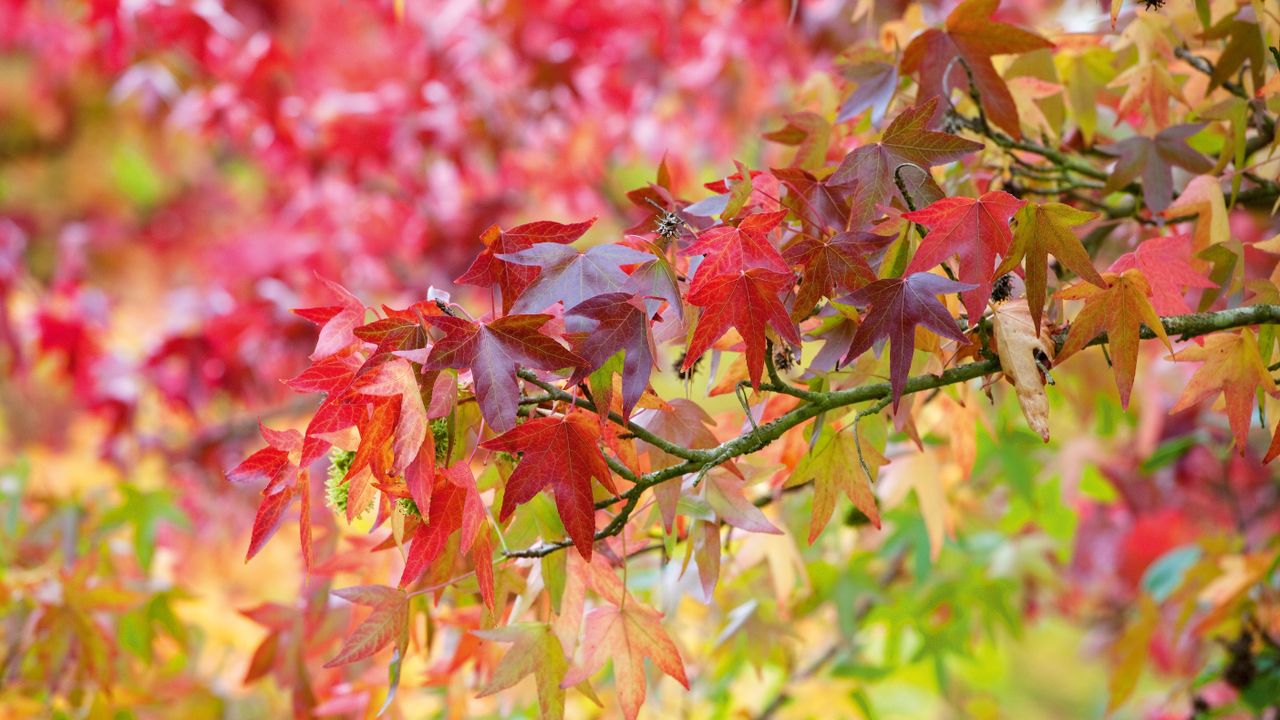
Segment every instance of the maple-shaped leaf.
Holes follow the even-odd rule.
[[[1177,413],[1221,392],[1225,399],[1226,415],[1239,452],[1243,454],[1247,447],[1247,435],[1257,392],[1260,388],[1273,395],[1277,394],[1277,387],[1262,359],[1254,333],[1247,327],[1238,332],[1219,332],[1207,336],[1203,346],[1193,345],[1176,353],[1171,359],[1180,362],[1202,362],[1183,391],[1182,395],[1170,412]]]
[[[503,523],[519,504],[527,502],[548,485],[553,492],[558,512],[570,539],[583,557],[591,559],[595,529],[595,512],[591,481],[595,477],[606,489],[616,493],[609,468],[598,446],[599,431],[595,418],[584,412],[571,412],[562,418],[540,417],[528,421],[498,437],[486,441],[480,445],[486,449],[522,455],[506,485],[499,517]]]
[[[511,307],[511,312],[520,313],[542,311],[557,302],[563,302],[567,309],[593,296],[618,290],[627,281],[627,274],[620,269],[621,265],[640,264],[653,259],[651,254],[616,244],[598,245],[581,252],[570,246],[551,243],[538,243],[522,251],[498,255],[500,259],[510,263],[541,268],[541,273],[519,296]]]
[[[1234,77],[1247,63],[1254,88],[1260,88],[1264,83],[1267,64],[1266,51],[1267,45],[1253,8],[1247,5],[1235,15],[1226,17],[1203,34],[1204,39],[1229,38],[1226,47],[1213,65],[1209,87],[1210,91]]]
[[[482,698],[511,687],[528,675],[533,674],[538,694],[539,716],[542,720],[559,720],[564,717],[565,691],[560,685],[568,670],[568,662],[559,639],[551,627],[544,623],[519,623],[489,630],[472,630],[472,634],[491,642],[511,643],[511,647],[495,667],[489,680],[479,691],[477,697]]]
[[[1012,237],[1009,221],[1025,202],[1002,191],[990,191],[976,199],[964,197],[944,198],[920,210],[903,214],[904,218],[921,224],[930,229],[906,267],[905,274],[921,272],[935,267],[954,255],[959,257],[958,279],[975,287],[962,295],[970,323],[976,323],[981,316],[991,294],[997,255],[1004,257],[1009,254]]]
[[[259,423],[259,431],[268,446],[255,452],[226,474],[229,481],[238,484],[245,484],[264,479],[269,490],[280,484],[291,481],[290,471],[295,468],[290,461],[290,453],[299,450],[302,444],[302,436],[295,430],[277,431]]]
[[[327,669],[370,657],[394,641],[401,650],[407,646],[408,632],[409,598],[405,593],[397,589],[381,586],[359,586],[334,590],[333,594],[354,604],[373,607],[372,612],[346,639],[338,654],[324,665]]]
[[[501,432],[514,428],[520,395],[517,374],[520,365],[547,371],[582,365],[583,359],[538,330],[553,317],[543,314],[530,315],[508,315],[488,323],[478,323],[450,316],[429,317],[427,321],[447,334],[436,342],[422,364],[425,370],[471,369],[477,400],[485,421],[497,431]]]
[[[847,180],[841,183],[833,181],[831,177],[819,181],[811,172],[798,168],[771,169],[771,173],[789,189],[789,198],[793,198],[792,209],[812,234],[822,234],[826,231],[844,231],[848,229],[853,217],[852,201],[859,189],[856,180]]]
[[[876,275],[867,258],[885,247],[893,238],[862,231],[836,233],[832,236],[801,235],[783,249],[786,261],[804,268],[792,317],[799,319],[807,316],[821,298],[852,291],[875,280]]]
[[[793,287],[794,274],[765,234],[776,226],[786,214],[782,212],[751,214],[736,227],[722,226],[703,232],[688,250],[689,254],[706,254],[694,276],[687,299],[690,304],[704,308],[698,320],[685,357],[683,368],[686,372],[708,348],[731,328],[736,328],[744,340],[747,368],[753,386],[758,388],[763,370],[767,327],[772,326],[782,339],[797,347],[801,344],[798,332],[778,294]]]
[[[1010,272],[1020,262],[1024,263],[1025,279],[1025,291],[1036,333],[1040,330],[1047,291],[1048,254],[1052,254],[1057,261],[1080,277],[1100,287],[1105,284],[1084,247],[1072,228],[1096,218],[1098,214],[1080,210],[1060,203],[1028,203],[1018,210],[1014,218],[1013,241],[1008,253],[994,273],[998,277]]]
[[[855,212],[854,225],[874,219],[876,206],[895,196],[906,205],[924,205],[920,192],[912,192],[911,204],[903,198],[895,180],[895,173],[901,166],[904,181],[915,178],[931,187],[931,197],[943,195],[927,172],[932,166],[953,161],[982,148],[981,144],[951,134],[928,129],[939,103],[936,97],[904,110],[890,122],[878,143],[863,145],[850,152],[827,181],[828,185],[845,185],[856,182],[860,195]],[[912,164],[919,169],[909,169]]]
[[[809,453],[800,460],[787,483],[790,488],[812,481],[814,489],[809,537],[811,545],[828,523],[834,511],[837,498],[841,492],[867,517],[876,528],[881,528],[881,521],[872,485],[875,477],[867,477],[859,461],[858,444],[853,434],[857,427],[837,431],[829,425],[824,425]],[[862,456],[872,473],[889,462],[870,443],[863,441]]]
[[[620,351],[624,352],[622,376],[623,416],[628,417],[648,386],[656,352],[646,308],[642,298],[625,293],[607,293],[586,300],[570,308],[566,314],[566,323],[579,318],[585,325],[574,328],[576,338],[573,342],[573,350],[587,362],[575,371],[570,383],[576,385]]]
[[[844,122],[853,118],[867,109],[871,109],[871,123],[877,127],[883,119],[898,85],[898,69],[893,57],[887,53],[872,48],[866,48],[855,51],[846,58],[847,62],[840,69],[841,77],[854,84],[854,90],[841,104],[837,113],[836,123]]]
[[[1122,255],[1114,261],[1109,270],[1118,274],[1133,268],[1138,269],[1147,280],[1152,296],[1152,305],[1158,315],[1178,315],[1192,312],[1184,297],[1186,288],[1211,288],[1217,285],[1197,271],[1190,263],[1191,253],[1191,238],[1185,235],[1173,235],[1153,238],[1144,241],[1133,251]]]
[[[1006,84],[994,67],[990,58],[995,55],[1018,54],[1054,47],[1052,43],[1038,35],[1009,24],[992,21],[990,17],[1000,4],[998,0],[964,0],[948,16],[943,29],[929,29],[914,38],[904,51],[901,62],[901,71],[905,74],[918,74],[921,98],[944,98],[954,89],[968,90],[968,77],[956,58],[963,60],[971,73],[982,104],[991,120],[1017,139],[1021,134],[1015,102]]]
[[[491,549],[488,532],[487,513],[468,463],[462,460],[447,469],[437,470],[428,510],[414,535],[399,583],[401,589],[415,581],[443,554],[453,533],[459,533],[458,553],[471,553],[483,599],[491,610],[494,606],[494,594]]]
[[[791,270],[778,250],[768,238],[768,233],[779,226],[786,215],[786,210],[768,213],[755,213],[747,216],[737,225],[720,225],[699,233],[698,237],[684,252],[689,255],[705,255],[699,264],[690,287],[690,293],[696,292],[708,283],[723,276],[735,275],[748,268],[761,268],[780,273],[787,273]]]
[[[1055,361],[1055,366],[1085,347],[1103,331],[1107,332],[1114,375],[1123,408],[1127,408],[1136,368],[1141,326],[1145,324],[1172,351],[1171,345],[1160,320],[1148,299],[1149,287],[1141,272],[1131,268],[1118,275],[1114,273],[1102,273],[1107,286],[1104,290],[1090,283],[1079,283],[1059,291],[1055,296],[1067,300],[1083,300],[1085,305],[1072,322],[1065,342]]]
[[[336,354],[357,340],[353,331],[364,323],[366,309],[362,302],[342,286],[324,278],[317,278],[340,300],[338,305],[297,309],[292,312],[322,326],[314,352],[310,356],[311,360],[318,361]]]
[[[390,474],[399,475],[417,455],[427,434],[427,415],[417,374],[409,361],[397,357],[380,364],[376,372],[361,379],[352,389],[368,396],[399,398],[399,412],[393,436],[393,461],[389,469]]]
[[[962,343],[968,342],[955,321],[936,295],[973,290],[975,285],[957,282],[930,273],[915,273],[905,277],[878,280],[852,293],[844,301],[858,307],[869,307],[841,364],[847,364],[884,338],[891,342],[890,377],[894,411],[896,411],[909,374],[915,345],[916,326],[923,326],[943,337]]]
[[[755,266],[734,276],[718,276],[687,296],[689,303],[703,308],[688,347],[682,371],[687,372],[704,352],[731,328],[736,328],[743,340],[748,373],[753,387],[759,388],[765,359],[767,327],[772,327],[780,337],[796,348],[802,344],[798,332],[778,294],[792,286],[794,276],[789,272],[782,273]]]
[[[632,421],[659,437],[677,445],[693,449],[703,449],[715,447],[719,442],[712,430],[715,422],[700,405],[688,399],[676,398],[655,408],[638,410]],[[672,528],[681,491],[678,483],[669,482],[656,485],[653,489],[667,531]],[[647,456],[651,469],[659,469],[678,464],[684,460],[658,447],[640,440],[639,448]],[[732,472],[739,472],[731,462],[725,465]]]
[[[1153,137],[1134,136],[1110,145],[1098,146],[1099,150],[1118,158],[1103,191],[1107,193],[1118,191],[1140,176],[1144,202],[1154,212],[1161,212],[1169,206],[1172,200],[1172,166],[1176,165],[1195,173],[1206,173],[1214,166],[1208,159],[1188,146],[1186,140],[1204,127],[1204,123],[1176,125],[1163,130]]]
[[[454,282],[483,287],[497,287],[501,292],[504,312],[508,312],[518,296],[539,276],[538,268],[502,260],[500,255],[518,252],[539,243],[551,243],[566,244],[576,241],[594,224],[596,217],[579,223],[564,224],[549,221],[542,221],[521,225],[504,231],[495,225],[485,230],[481,237],[484,249],[468,269]]]
[[[561,683],[562,688],[571,687],[587,679],[602,667],[606,659],[611,659],[620,706],[627,720],[635,720],[647,694],[643,661],[647,657],[662,671],[688,689],[689,685],[678,649],[661,626],[659,613],[632,600],[619,607],[611,604],[595,608],[586,616],[582,646],[582,664],[570,670]]]

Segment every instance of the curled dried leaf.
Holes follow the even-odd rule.
[[[994,343],[1005,377],[1014,385],[1020,407],[1028,424],[1047,443],[1049,439],[1048,408],[1045,385],[1049,378],[1044,369],[1050,366],[1054,352],[1054,343],[1046,327],[1038,332],[1027,299],[1023,297],[1016,297],[994,304],[992,316]]]

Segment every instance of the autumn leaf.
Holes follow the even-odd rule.
[[[890,375],[894,411],[896,411],[909,374],[915,345],[915,330],[917,325],[930,329],[941,336],[962,343],[968,342],[956,325],[956,321],[935,295],[972,290],[974,285],[956,282],[928,273],[915,273],[906,277],[877,280],[845,298],[852,305],[869,308],[858,328],[842,362],[846,364],[868,350],[876,342],[886,338],[891,342]]]
[[[867,258],[883,249],[891,239],[868,232],[841,232],[831,236],[800,235],[783,249],[786,261],[804,268],[792,317],[798,320],[806,317],[821,299],[853,291],[875,280],[876,275]]]
[[[566,309],[594,296],[619,290],[627,280],[627,274],[620,269],[621,265],[640,264],[653,259],[653,255],[620,245],[609,244],[594,246],[581,253],[570,246],[552,243],[539,243],[518,252],[497,255],[504,262],[541,268],[540,274],[518,297],[509,310],[514,313],[540,312],[561,301]]]
[[[898,67],[891,56],[878,50],[863,49],[854,52],[846,58],[848,62],[840,68],[840,74],[846,80],[854,84],[854,89],[841,104],[837,112],[836,123],[846,122],[870,108],[872,124],[879,126],[898,87]]]
[[[622,380],[623,416],[627,417],[648,387],[656,353],[646,307],[641,298],[625,293],[605,293],[588,299],[570,308],[566,314],[566,324],[581,319],[582,327],[570,325],[574,332],[573,350],[587,362],[577,369],[569,381],[572,386],[578,384],[618,352],[623,352]]]
[[[483,599],[491,610],[494,606],[494,596],[491,549],[488,532],[488,516],[469,465],[463,460],[446,469],[438,470],[431,492],[429,506],[412,540],[398,586],[403,588],[414,582],[435,562],[441,557],[451,536],[459,532],[458,553],[471,553]]]
[[[1248,68],[1254,89],[1259,88],[1264,84],[1267,65],[1266,51],[1267,45],[1264,39],[1262,29],[1252,7],[1246,6],[1238,13],[1226,17],[1203,34],[1204,39],[1214,39],[1229,38],[1226,47],[1213,65],[1209,87],[1210,92],[1234,77],[1244,67]]]
[[[748,215],[737,228],[719,227],[703,233],[688,250],[689,254],[706,254],[695,274],[687,299],[691,305],[703,307],[685,356],[683,368],[686,372],[712,344],[732,328],[736,328],[743,339],[748,372],[753,386],[758,388],[763,371],[767,328],[772,327],[780,337],[797,348],[802,343],[797,330],[779,297],[780,293],[792,287],[794,275],[764,233],[775,227],[785,213]]]
[[[928,130],[939,104],[938,98],[930,98],[924,102],[904,110],[890,122],[879,142],[862,145],[849,153],[826,182],[834,186],[848,185],[856,182],[861,196],[855,216],[855,224],[872,220],[877,207],[891,197],[895,197],[909,207],[908,198],[903,198],[895,180],[895,173],[902,165],[915,165],[918,169],[911,171],[903,169],[903,178],[926,173],[932,166],[953,161],[982,148],[981,144],[948,133]],[[941,195],[930,176],[923,180]],[[920,203],[921,197],[911,197],[912,203]]]
[[[401,649],[408,644],[408,596],[399,590],[382,586],[359,586],[334,590],[333,594],[354,604],[373,607],[372,612],[346,639],[338,654],[324,665],[327,669],[370,657],[394,641]]]
[[[955,60],[960,59],[967,65],[985,110],[993,122],[1016,138],[1021,138],[1021,133],[1015,102],[1006,84],[992,64],[990,58],[995,55],[1020,54],[1044,48],[1053,48],[1053,44],[1038,35],[1009,24],[992,21],[990,17],[1000,4],[998,0],[964,0],[947,16],[944,29],[930,29],[915,37],[903,52],[900,70],[905,74],[917,74],[920,86],[920,98],[944,98],[954,89],[969,90],[965,69]]]
[[[540,269],[501,259],[501,255],[518,252],[539,243],[551,243],[566,244],[576,241],[594,224],[596,217],[586,221],[570,224],[542,221],[521,225],[504,231],[495,225],[485,230],[481,237],[484,248],[468,270],[456,279],[456,283],[486,287],[497,287],[501,293],[504,311],[509,313],[513,303],[538,277]]]
[[[992,334],[996,351],[1004,376],[1014,385],[1020,408],[1028,424],[1045,442],[1049,441],[1048,413],[1049,407],[1045,390],[1046,378],[1045,371],[1052,363],[1054,355],[1054,342],[1047,329],[1038,327],[1033,318],[1033,312],[1025,296],[1018,295],[992,305]]]
[[[1171,359],[1180,362],[1202,362],[1170,412],[1175,413],[1183,411],[1210,397],[1215,397],[1220,393],[1225,397],[1226,414],[1239,452],[1243,454],[1247,447],[1247,437],[1257,391],[1261,389],[1273,395],[1277,394],[1277,387],[1261,357],[1254,333],[1247,327],[1237,332],[1219,332],[1207,336],[1203,346],[1191,346],[1176,353]]]
[[[592,477],[616,494],[609,468],[598,446],[599,431],[592,416],[582,412],[571,412],[562,418],[536,417],[503,434],[480,444],[485,449],[522,455],[514,472],[508,480],[498,521],[504,523],[517,506],[529,501],[539,492],[549,486],[553,492],[558,512],[570,538],[581,555],[590,560],[595,530],[595,511],[591,483]]]
[[[1114,374],[1122,406],[1127,408],[1136,368],[1140,331],[1144,324],[1172,351],[1171,345],[1160,320],[1148,299],[1149,287],[1141,272],[1134,268],[1118,275],[1110,272],[1102,274],[1108,288],[1102,289],[1088,283],[1079,283],[1059,291],[1056,296],[1065,300],[1082,300],[1086,303],[1071,323],[1067,338],[1056,360],[1055,366],[1082,349],[1103,331],[1107,332]]]
[[[1028,203],[1018,210],[1014,218],[1013,240],[1009,252],[994,273],[998,277],[1010,272],[1021,262],[1024,264],[1026,296],[1036,333],[1040,330],[1047,291],[1048,255],[1052,254],[1057,261],[1083,279],[1102,288],[1106,285],[1072,228],[1095,219],[1098,214],[1080,210],[1060,203]]]
[[[647,694],[643,660],[647,658],[666,674],[688,689],[689,685],[679,651],[660,624],[660,614],[631,600],[620,607],[611,604],[596,608],[586,615],[582,647],[583,659],[581,665],[570,670],[561,683],[562,688],[571,687],[587,679],[602,667],[606,659],[613,660],[613,671],[620,705],[626,718],[635,720]]]
[[[903,214],[904,218],[921,224],[929,228],[903,274],[919,273],[935,267],[954,255],[959,257],[958,280],[974,286],[961,294],[971,323],[976,323],[983,313],[991,293],[996,257],[1009,254],[1013,235],[1008,222],[1026,202],[1001,191],[991,191],[976,199],[960,197],[942,199],[920,210]]]
[[[1178,166],[1195,173],[1205,173],[1212,169],[1212,163],[1187,145],[1186,140],[1204,127],[1203,123],[1176,125],[1161,131],[1153,137],[1134,136],[1109,145],[1098,146],[1099,150],[1118,158],[1104,188],[1105,193],[1117,192],[1141,175],[1141,186],[1144,202],[1154,212],[1161,212],[1169,206],[1172,200],[1172,166]]]
[[[286,486],[271,494],[265,495],[256,513],[252,527],[249,547],[245,559],[246,563],[258,553],[278,530],[284,519],[284,512],[291,504],[294,494],[294,487]]]
[[[520,394],[516,373],[520,365],[543,370],[554,370],[581,365],[584,360],[538,330],[553,316],[539,315],[508,315],[487,323],[477,323],[451,316],[429,317],[427,321],[447,334],[435,343],[423,364],[425,370],[439,370],[450,368],[471,370],[477,399],[486,422],[497,431],[503,432],[514,428]]]
[[[314,352],[310,356],[311,360],[318,361],[336,354],[356,341],[353,331],[364,323],[366,308],[355,296],[339,284],[323,278],[318,278],[328,290],[338,297],[339,304],[331,306],[317,307],[293,310],[297,314],[318,324],[321,328]]]
[[[511,687],[528,675],[534,675],[538,694],[539,716],[542,720],[557,720],[564,717],[565,703],[565,692],[560,684],[568,670],[568,662],[559,639],[548,624],[540,623],[518,623],[489,630],[473,630],[472,634],[491,642],[511,643],[511,647],[494,669],[487,683],[479,690],[477,697],[482,698]]]
[[[834,511],[838,496],[841,492],[867,517],[876,528],[880,528],[881,520],[872,484],[875,478],[866,476],[860,463],[854,427],[838,431],[830,425],[824,425],[809,453],[800,460],[787,483],[788,488],[812,481],[814,486],[809,538],[809,544],[813,543],[828,523]],[[888,462],[870,443],[863,442],[861,456],[873,473]]]
[[[1161,315],[1176,315],[1193,312],[1184,299],[1185,288],[1213,288],[1216,284],[1198,272],[1189,262],[1191,255],[1191,241],[1187,235],[1173,235],[1148,239],[1139,244],[1134,251],[1122,255],[1113,262],[1109,271],[1117,274],[1136,267],[1148,281],[1154,310]]]
[[[367,382],[356,385],[355,390],[361,394],[378,397],[398,398],[398,415],[392,438],[393,462],[389,469],[390,474],[399,475],[417,455],[427,435],[427,416],[418,382],[418,376],[408,361],[401,358],[394,358],[381,364]]]

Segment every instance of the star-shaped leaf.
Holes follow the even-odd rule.
[[[508,315],[488,323],[477,323],[450,316],[429,317],[427,321],[447,334],[436,342],[423,363],[424,370],[439,370],[450,368],[471,370],[477,398],[483,417],[490,426],[500,432],[514,428],[520,393],[516,373],[520,365],[543,370],[554,370],[582,365],[583,359],[538,330],[553,316],[539,314],[535,315]]]
[[[407,645],[408,633],[409,598],[405,593],[397,589],[381,586],[360,586],[336,590],[332,593],[356,605],[372,606],[373,610],[368,616],[346,639],[338,654],[324,665],[327,669],[369,657],[394,641],[401,650]]]
[[[977,199],[962,197],[944,198],[920,210],[903,214],[904,218],[928,227],[930,231],[923,239],[905,270],[906,274],[921,272],[935,267],[954,255],[959,257],[958,279],[974,286],[962,295],[971,324],[976,322],[981,316],[991,293],[997,256],[1009,255],[1013,235],[1008,222],[1025,202],[1001,191],[991,191]]]
[[[1191,253],[1191,239],[1184,234],[1152,238],[1140,243],[1136,249],[1117,258],[1108,270],[1117,274],[1136,267],[1148,281],[1154,309],[1159,315],[1174,315],[1192,312],[1184,297],[1186,288],[1211,288],[1217,285],[1197,271],[1190,263]]]
[[[968,91],[968,79],[964,69],[954,62],[958,57],[967,64],[987,114],[993,122],[1016,138],[1022,137],[1015,102],[1006,84],[992,64],[990,58],[995,55],[1018,54],[1054,46],[1043,37],[1009,24],[992,21],[990,17],[999,5],[999,0],[964,0],[947,17],[944,29],[929,29],[914,38],[903,53],[900,70],[905,74],[917,74],[920,85],[920,98],[943,98],[956,88]]]
[[[854,85],[854,89],[842,103],[837,113],[836,122],[844,122],[871,108],[871,124],[878,126],[883,119],[898,85],[898,68],[892,56],[881,51],[867,48],[854,52],[848,59],[848,63],[841,67],[840,74]]]
[[[1176,165],[1195,173],[1206,173],[1214,166],[1209,160],[1189,147],[1185,141],[1203,128],[1204,124],[1183,124],[1167,128],[1153,137],[1138,136],[1127,138],[1111,145],[1099,146],[1099,150],[1118,157],[1117,162],[1104,188],[1104,192],[1114,192],[1126,186],[1140,175],[1144,202],[1154,212],[1162,212],[1172,202],[1172,166]]]
[[[790,272],[781,273],[756,266],[733,276],[718,276],[688,294],[689,303],[703,308],[687,350],[683,370],[688,371],[702,354],[731,328],[736,328],[744,341],[747,369],[753,387],[758,388],[763,371],[767,327],[772,327],[780,337],[796,348],[802,344],[798,332],[778,294],[791,287],[794,278]]]
[[[1141,272],[1134,268],[1120,274],[1102,273],[1107,285],[1105,289],[1083,282],[1059,291],[1057,297],[1067,300],[1083,300],[1085,305],[1072,322],[1065,342],[1055,361],[1055,365],[1082,349],[1103,331],[1107,332],[1114,375],[1123,407],[1127,408],[1136,367],[1141,325],[1144,324],[1156,334],[1172,352],[1171,345],[1158,316],[1148,299],[1149,287]]]
[[[1179,412],[1221,392],[1225,398],[1226,414],[1239,452],[1243,454],[1247,446],[1248,430],[1258,389],[1262,389],[1273,395],[1277,393],[1277,387],[1262,359],[1254,333],[1247,327],[1238,332],[1218,332],[1205,337],[1203,346],[1193,345],[1177,353],[1171,358],[1180,362],[1202,362],[1187,385],[1171,413]]]
[[[511,647],[494,669],[489,681],[481,688],[477,696],[482,698],[511,687],[528,675],[534,675],[538,696],[540,720],[560,720],[564,717],[565,691],[559,686],[568,669],[568,662],[559,639],[550,626],[544,623],[518,623],[489,630],[472,630],[472,634],[492,642],[511,643]]]
[[[981,144],[950,134],[927,129],[940,103],[936,97],[902,111],[886,128],[879,143],[863,145],[850,152],[827,181],[828,185],[846,185],[856,181],[860,195],[854,214],[854,227],[873,219],[877,206],[893,196],[907,204],[894,180],[895,171],[902,165],[914,165],[920,169],[902,168],[903,180],[920,176],[932,166],[953,161],[982,148]],[[921,178],[932,191],[931,195],[942,196],[931,176]],[[918,205],[924,204],[916,191],[911,200]]]
[[[872,485],[874,477],[868,478],[861,467],[853,428],[837,432],[829,425],[824,425],[810,452],[798,462],[787,486],[793,486],[813,481],[814,489],[809,538],[811,545],[828,523],[834,511],[837,498],[841,492],[878,528],[882,525]],[[863,442],[862,456],[873,473],[888,461],[869,443]]]
[[[593,296],[618,290],[627,281],[627,274],[620,269],[621,265],[644,263],[653,259],[653,255],[616,244],[598,245],[581,252],[570,246],[552,243],[538,243],[522,251],[498,255],[501,260],[523,266],[535,266],[541,268],[541,273],[519,296],[511,307],[513,313],[540,312],[557,302],[563,302],[567,309]]]
[[[1262,31],[1252,7],[1246,6],[1236,14],[1225,18],[1203,35],[1207,39],[1229,38],[1226,47],[1216,61],[1210,79],[1209,91],[1214,89],[1232,78],[1247,62],[1254,89],[1259,88],[1264,84],[1267,64],[1266,51],[1267,46]]]
[[[610,605],[595,608],[586,616],[583,639],[583,661],[581,666],[571,669],[561,683],[561,687],[570,687],[584,681],[601,668],[606,659],[611,659],[619,703],[627,720],[635,720],[647,694],[643,660],[648,657],[659,669],[688,689],[689,685],[678,649],[661,626],[659,613],[632,600],[621,607]]]
[[[595,513],[591,482],[593,477],[610,491],[616,493],[609,468],[598,446],[599,430],[594,418],[585,412],[571,412],[563,418],[545,417],[534,418],[495,438],[485,441],[482,448],[522,455],[505,488],[499,519],[501,523],[511,515],[517,505],[527,502],[548,485],[554,494],[557,509],[569,537],[582,556],[589,560],[592,553],[595,529]]]
[[[974,285],[956,282],[928,273],[915,273],[905,277],[878,280],[854,292],[844,300],[858,307],[869,307],[841,364],[849,363],[884,338],[891,342],[890,375],[894,411],[896,411],[909,374],[915,343],[915,330],[917,325],[925,327],[944,337],[963,343],[967,342],[953,318],[936,296],[941,294],[974,290]]]
[[[875,280],[875,272],[867,258],[885,247],[893,238],[862,231],[836,233],[832,236],[800,235],[783,250],[784,258],[790,263],[804,268],[792,316],[798,320],[806,317],[822,297],[831,297],[853,291]]]
[[[1007,255],[995,272],[997,278],[1009,272],[1020,262],[1024,262],[1026,295],[1036,333],[1040,330],[1047,289],[1048,254],[1052,254],[1061,264],[1082,278],[1100,287],[1106,286],[1091,259],[1072,228],[1096,218],[1098,214],[1080,210],[1060,203],[1029,203],[1021,208],[1014,217],[1013,242]]]
[[[493,608],[493,583],[491,549],[488,532],[485,505],[479,494],[476,482],[468,464],[463,460],[446,469],[438,468],[431,492],[428,510],[414,535],[399,583],[402,588],[416,581],[443,553],[451,536],[459,532],[458,553],[471,553],[482,595],[488,607]]]
[[[596,217],[586,221],[570,224],[542,221],[521,225],[504,231],[494,224],[480,236],[485,248],[468,269],[454,282],[483,287],[497,287],[501,293],[505,312],[509,312],[516,299],[539,275],[538,268],[502,260],[499,255],[518,252],[539,243],[551,243],[568,244],[579,238],[595,223]]]
[[[645,305],[641,298],[625,293],[609,293],[590,298],[570,308],[566,315],[566,322],[581,320],[582,327],[573,327],[575,338],[572,343],[575,352],[585,360],[586,364],[578,368],[570,381],[571,385],[580,382],[619,351],[624,352],[622,376],[623,416],[627,417],[648,386],[656,352]]]

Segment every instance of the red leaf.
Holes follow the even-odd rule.
[[[516,313],[539,312],[561,301],[565,308],[572,307],[593,296],[619,290],[629,277],[619,267],[623,265],[636,265],[652,260],[652,255],[622,245],[610,244],[594,246],[581,253],[570,246],[548,243],[539,243],[519,252],[502,254],[498,257],[509,263],[540,268],[541,272],[529,287],[522,292],[511,307],[511,311]]]
[[[917,211],[904,213],[902,217],[926,226],[930,231],[923,239],[906,269],[905,275],[930,270],[954,255],[959,255],[958,280],[973,284],[975,288],[962,294],[970,323],[976,323],[983,313],[991,293],[996,256],[1009,254],[1012,236],[1009,220],[1026,203],[1000,190],[986,193],[977,199],[963,197],[945,198]]]
[[[371,656],[394,641],[399,642],[408,635],[408,596],[397,590],[385,588],[390,593],[379,593],[384,599],[373,606],[373,611],[346,639],[338,654],[323,666],[330,668],[360,660]],[[368,585],[354,590],[360,590],[359,598],[367,598],[370,592]],[[334,592],[344,598],[342,589]]]
[[[903,74],[918,74],[920,98],[945,98],[954,89],[968,91],[969,81],[965,69],[955,59],[962,59],[972,75],[982,103],[992,121],[1015,137],[1020,139],[1021,133],[1015,102],[1007,86],[990,61],[993,55],[1019,54],[1043,48],[1052,48],[1053,44],[1038,35],[1005,23],[991,21],[990,17],[999,5],[999,0],[964,0],[947,17],[944,30],[929,29],[914,38],[903,53],[900,67]]]
[[[1139,244],[1135,250],[1120,256],[1109,268],[1110,272],[1120,274],[1131,268],[1137,268],[1147,280],[1150,288],[1153,307],[1158,315],[1177,315],[1193,312],[1185,300],[1185,288],[1211,288],[1217,285],[1197,271],[1188,261],[1191,256],[1191,238],[1187,235],[1170,236],[1151,238]]]
[[[576,370],[569,383],[578,384],[620,350],[624,352],[622,380],[623,414],[626,418],[648,387],[656,353],[647,312],[642,299],[625,293],[608,293],[588,299],[569,309],[565,321],[571,324],[576,338],[573,343],[573,350],[586,361],[585,365]]]
[[[515,424],[520,392],[516,375],[519,364],[543,370],[554,370],[582,365],[584,360],[538,330],[553,316],[540,314],[536,315],[509,315],[488,323],[477,323],[449,316],[427,318],[429,322],[446,333],[445,337],[435,343],[422,366],[426,369],[465,368],[471,369],[477,399],[483,416],[490,426],[501,432],[511,429]]]
[[[523,454],[514,472],[508,480],[498,521],[505,521],[519,504],[526,503],[547,486],[552,489],[559,514],[570,538],[583,558],[591,558],[595,529],[595,513],[591,482],[593,477],[609,490],[616,493],[609,468],[597,444],[599,430],[593,417],[583,412],[572,412],[563,418],[540,417],[521,424],[505,434],[482,443],[485,449]]]
[[[252,529],[250,543],[245,560],[247,562],[258,553],[279,528],[283,520],[284,512],[291,503],[295,488],[287,487],[277,492],[264,497],[257,511]]]
[[[935,295],[970,290],[975,286],[956,282],[929,273],[916,273],[906,277],[879,280],[851,294],[846,300],[858,307],[870,306],[858,328],[842,362],[847,363],[871,348],[872,344],[883,338],[888,338],[892,344],[890,360],[890,379],[895,413],[908,377],[915,345],[915,327],[921,325],[945,337],[962,343],[966,341],[955,320]]]
[[[313,361],[322,359],[338,353],[357,340],[352,330],[364,323],[366,308],[360,301],[342,286],[326,279],[319,278],[329,290],[339,297],[340,303],[336,312],[330,313],[333,307],[301,309],[294,312],[310,319],[328,316],[321,329],[315,350],[310,356]]]
[[[572,243],[583,235],[595,222],[595,218],[586,221],[567,225],[548,221],[542,221],[519,226],[503,232],[496,225],[486,229],[481,238],[486,247],[468,269],[454,282],[483,287],[498,287],[502,294],[504,312],[508,312],[518,296],[538,277],[538,269],[503,260],[498,255],[517,252],[530,247],[536,243]]]

